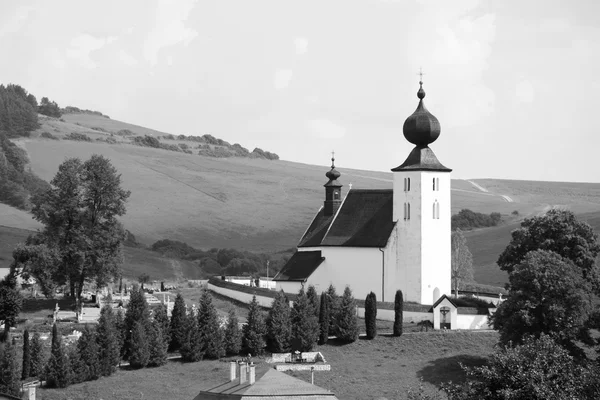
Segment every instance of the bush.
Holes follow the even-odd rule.
[[[495,308],[496,306],[491,302],[486,301],[475,297],[461,296],[460,297],[451,299],[456,305],[458,307],[465,307],[486,308]]]
[[[365,313],[366,335],[367,339],[374,339],[377,334],[376,320],[377,312],[377,303],[376,296],[374,292],[370,292],[367,296],[365,302]]]
[[[70,133],[63,138],[66,140],[79,141],[83,141],[90,142],[93,140],[91,138],[84,134],[75,132],[72,132]]]
[[[199,150],[198,155],[211,157],[220,158],[227,158],[232,156],[234,154],[222,147],[215,147],[211,149],[203,149]]]
[[[122,129],[116,132],[116,134],[120,136],[131,136],[135,133],[128,129]]]
[[[267,341],[268,349],[274,353],[284,353],[290,351],[292,330],[291,317],[289,302],[283,291],[280,291],[273,301],[271,309],[269,311],[267,321]]]
[[[462,209],[458,214],[452,215],[451,220],[452,230],[460,229],[463,230],[469,230],[477,228],[496,226],[502,221],[502,217],[500,213],[494,212],[489,215],[484,214],[472,211],[468,209]]]
[[[241,344],[242,338],[237,317],[233,308],[231,308],[228,313],[228,317],[227,324],[225,330],[225,350],[227,355],[239,355],[241,348]]]
[[[401,336],[403,332],[403,294],[401,290],[397,290],[395,297],[395,306],[394,310],[395,312],[395,316],[393,328],[393,336]]]
[[[330,313],[331,304],[330,296],[326,292],[322,292],[320,301],[319,324],[320,329],[319,338],[319,344],[322,345],[327,343],[329,334],[330,326]]]
[[[45,131],[41,133],[40,137],[43,138],[54,140],[60,140],[57,137],[46,131]]]
[[[247,321],[247,324],[243,328],[243,345],[244,349],[255,356],[261,354],[266,345],[265,338],[267,331],[263,314],[257,301],[256,296],[254,296],[249,306]]]
[[[133,138],[133,143],[137,145],[145,147],[160,148],[161,144],[159,140],[152,136],[147,135],[143,136],[137,136]]]
[[[339,310],[336,316],[336,322],[335,329],[337,338],[343,342],[350,343],[356,341],[358,337],[358,330],[355,301],[349,286],[346,286],[342,297],[340,301]]]

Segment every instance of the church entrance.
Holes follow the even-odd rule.
[[[444,306],[440,308],[440,329],[451,329],[450,315],[450,311],[451,311],[449,307]]]

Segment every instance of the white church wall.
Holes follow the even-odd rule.
[[[233,299],[249,304],[252,300],[254,294],[247,293],[240,291],[235,290],[214,285],[209,282],[207,285],[207,289],[227,297]],[[256,299],[260,306],[270,308],[274,299],[266,296],[256,295]]]
[[[462,314],[458,314],[456,320],[456,328],[453,327],[452,329],[465,329],[474,330],[487,329],[491,329],[488,324],[488,315],[476,315]]]
[[[403,322],[408,323],[414,322],[415,323],[425,320],[433,321],[433,313],[429,312],[423,312],[403,311]],[[377,312],[377,320],[388,321],[395,321],[395,314],[394,310],[378,309]],[[358,317],[364,318],[365,313],[365,309],[361,307],[358,307]]]
[[[298,293],[302,285],[302,282],[296,281],[276,281],[276,291],[278,291],[282,290],[286,293],[294,293],[294,294]]]
[[[314,286],[318,293],[326,291],[330,284],[333,284],[338,294],[341,295],[347,285],[351,288],[355,298],[360,299],[364,299],[369,292],[373,291],[377,296],[378,300],[382,298],[382,256],[380,251],[376,248],[338,247],[321,247],[322,255],[325,259],[323,263],[317,268],[307,280],[306,284],[306,288],[310,285]]]

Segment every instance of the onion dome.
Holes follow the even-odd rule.
[[[419,81],[420,88],[416,95],[420,100],[417,108],[413,114],[404,121],[403,131],[405,138],[411,143],[421,147],[426,147],[435,141],[439,136],[441,131],[441,127],[438,119],[427,110],[424,104],[423,100],[425,96],[425,92],[422,86],[423,82]]]
[[[335,168],[334,162],[335,160],[334,156],[332,155],[331,161],[332,161],[331,169],[325,174],[326,176],[329,180],[325,185],[326,186],[343,186],[336,180],[342,175]]]

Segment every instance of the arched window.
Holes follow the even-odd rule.
[[[436,178],[431,179],[433,180],[433,191],[436,191]]]
[[[405,203],[403,204],[404,208],[403,207],[404,214],[404,220],[408,219],[407,218],[407,203]]]
[[[403,179],[404,185],[404,190],[406,193],[407,189],[407,178],[405,178]]]
[[[333,199],[335,200],[339,200],[340,196],[340,192],[338,191],[334,191],[333,195]]]
[[[433,219],[439,219],[439,204],[437,200],[437,198],[433,204]]]
[[[407,191],[410,191],[411,181],[410,182],[410,177],[408,177],[407,180]]]
[[[435,178],[436,182],[435,185],[436,183],[436,190],[439,191],[440,187],[439,182],[439,178]]]
[[[436,219],[436,203],[434,202],[432,206],[432,218],[435,219]]]
[[[408,203],[407,206],[408,206],[407,209],[408,213],[407,211],[407,219],[410,220],[410,203]]]

